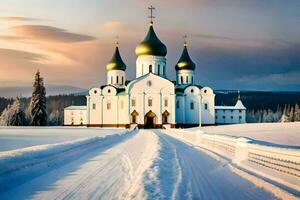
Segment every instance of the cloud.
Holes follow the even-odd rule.
[[[2,59],[9,58],[13,58],[15,60],[19,60],[34,61],[38,61],[48,58],[45,55],[34,53],[23,51],[11,49],[0,48],[0,58]]]
[[[35,40],[50,42],[58,42],[69,43],[87,41],[94,40],[95,38],[89,35],[73,33],[63,29],[55,27],[42,25],[23,25],[21,26],[17,26],[10,29],[14,33],[18,36]]]
[[[37,21],[40,19],[32,18],[25,17],[13,16],[2,16],[1,18],[0,16],[0,20],[7,21],[21,22],[30,21]]]

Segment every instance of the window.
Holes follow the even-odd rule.
[[[94,94],[97,94],[97,90],[94,90]]]
[[[193,91],[195,90],[191,89],[191,93],[195,92]]]
[[[119,76],[117,76],[116,79],[117,85],[119,82]]]
[[[193,76],[191,77],[192,81],[192,85],[194,81],[193,80]]]
[[[147,86],[150,87],[152,86],[152,82],[150,81],[151,80],[147,81]]]
[[[133,107],[137,105],[136,104],[135,98],[134,100],[133,98],[131,103]]]
[[[218,119],[218,116],[215,116],[215,119]]]
[[[149,73],[152,73],[153,69],[152,70],[152,65],[149,65]]]
[[[186,83],[188,84],[189,83],[188,78],[188,76],[186,76]]]
[[[121,83],[123,86],[124,82],[124,77],[122,75],[122,81]]]
[[[158,63],[158,75],[160,75],[160,65]]]
[[[148,99],[148,106],[151,107],[153,103],[152,98],[150,96]]]
[[[242,113],[242,110],[239,110],[239,113]]]
[[[164,102],[164,106],[167,107],[168,105],[168,99],[165,99]]]
[[[223,119],[225,119],[225,116],[223,116]]]
[[[108,93],[111,93],[111,91],[112,90],[108,89]]]
[[[113,76],[111,76],[111,84],[113,84]]]
[[[120,105],[121,109],[125,108],[124,107],[124,102],[122,101],[121,100]]]
[[[204,93],[207,93],[207,90],[205,88]]]
[[[181,78],[181,84],[183,84],[183,76],[179,77]]]
[[[93,104],[92,107],[94,111],[96,108],[96,104]]]
[[[191,101],[190,104],[190,109],[193,110],[194,110],[194,102]]]
[[[180,106],[180,102],[178,100],[176,103],[176,107],[178,110]]]
[[[231,116],[231,119],[233,119],[233,116]]]
[[[166,72],[165,74],[165,68],[166,67],[162,66],[163,75],[165,76]]]
[[[204,105],[204,109],[207,110],[208,110],[208,104],[206,102]]]
[[[108,100],[107,105],[107,110],[110,110],[111,108],[111,104]]]
[[[239,116],[239,119],[242,119],[242,116]]]

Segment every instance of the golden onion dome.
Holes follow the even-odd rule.
[[[184,45],[184,48],[180,58],[175,67],[176,71],[181,70],[195,70],[196,65],[195,64],[190,57],[188,52],[186,42]]]
[[[167,47],[160,41],[155,32],[153,26],[153,24],[151,23],[147,34],[143,41],[136,47],[135,52],[137,56],[145,55],[162,56],[166,56],[167,54]]]
[[[106,67],[107,71],[117,70],[121,70],[125,71],[126,69],[126,65],[123,61],[120,54],[118,46],[116,46],[115,51],[110,61],[107,65]]]

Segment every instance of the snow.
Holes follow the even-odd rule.
[[[207,133],[227,135],[241,137],[247,137],[255,140],[264,141],[267,143],[271,143],[283,145],[296,146],[300,147],[300,122],[291,122],[287,123],[254,123],[233,125],[211,126],[203,127],[199,128],[195,128],[187,129],[192,131],[201,130]]]
[[[119,133],[124,131],[124,129],[111,129],[89,128],[55,127],[36,128],[30,127],[0,127],[0,152],[5,151],[28,147],[37,145],[48,144],[52,144],[56,143],[69,141],[77,139],[86,137],[103,136]]]
[[[226,162],[217,161],[191,146],[184,143],[162,133],[158,130],[155,131],[160,139],[160,145],[159,156],[148,171],[148,175],[146,179],[146,188],[150,199],[232,199],[274,199],[274,197],[271,193],[267,192],[260,188],[256,187],[252,184],[234,173],[230,170]]]
[[[41,137],[42,134],[46,134],[45,138],[50,137],[50,132],[67,140],[59,143],[34,146],[0,153],[0,199],[103,199],[237,199],[275,199],[272,194],[256,186],[230,170],[227,160],[216,160],[192,146],[165,134],[159,130],[135,130],[127,132],[123,129],[112,130],[108,129],[64,128],[49,128],[35,129],[29,128],[22,131],[29,137],[36,136]],[[10,133],[19,136],[23,129],[13,129]],[[0,129],[5,130],[0,137],[10,131],[9,129]]]

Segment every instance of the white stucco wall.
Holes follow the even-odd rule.
[[[235,109],[233,105],[231,110],[229,106],[228,107],[227,109],[216,109],[215,114],[216,112],[216,123],[219,124],[233,124],[246,123],[246,110],[236,109]]]
[[[87,124],[86,113],[86,107],[84,106],[71,106],[64,109],[64,125],[85,125]]]
[[[161,56],[156,56],[146,55],[142,55],[144,56],[139,56],[136,61],[136,78],[137,78],[146,74],[149,73],[149,66],[152,65],[152,73],[156,74],[163,77],[166,77],[166,58]]]
[[[180,70],[176,72],[177,76],[176,75],[177,79],[177,84],[194,84],[194,71],[192,70]]]
[[[144,118],[146,114],[151,110],[156,115],[157,119],[157,124],[162,124],[162,113],[167,110],[170,114],[168,119],[168,123],[175,124],[175,93],[174,95],[175,88],[174,84],[168,80],[154,74],[150,73],[129,84],[127,88],[127,93],[129,93],[130,101],[129,106],[130,104],[130,114],[135,110],[140,114],[137,118],[137,124],[144,124]],[[148,100],[150,97],[152,100],[152,106],[148,106]],[[167,106],[165,106],[164,101],[166,98],[168,101]],[[135,106],[132,105],[132,99],[135,99]]]
[[[116,85],[125,85],[126,77],[125,71],[119,70],[111,70],[113,71],[108,71],[107,74],[107,84]]]

